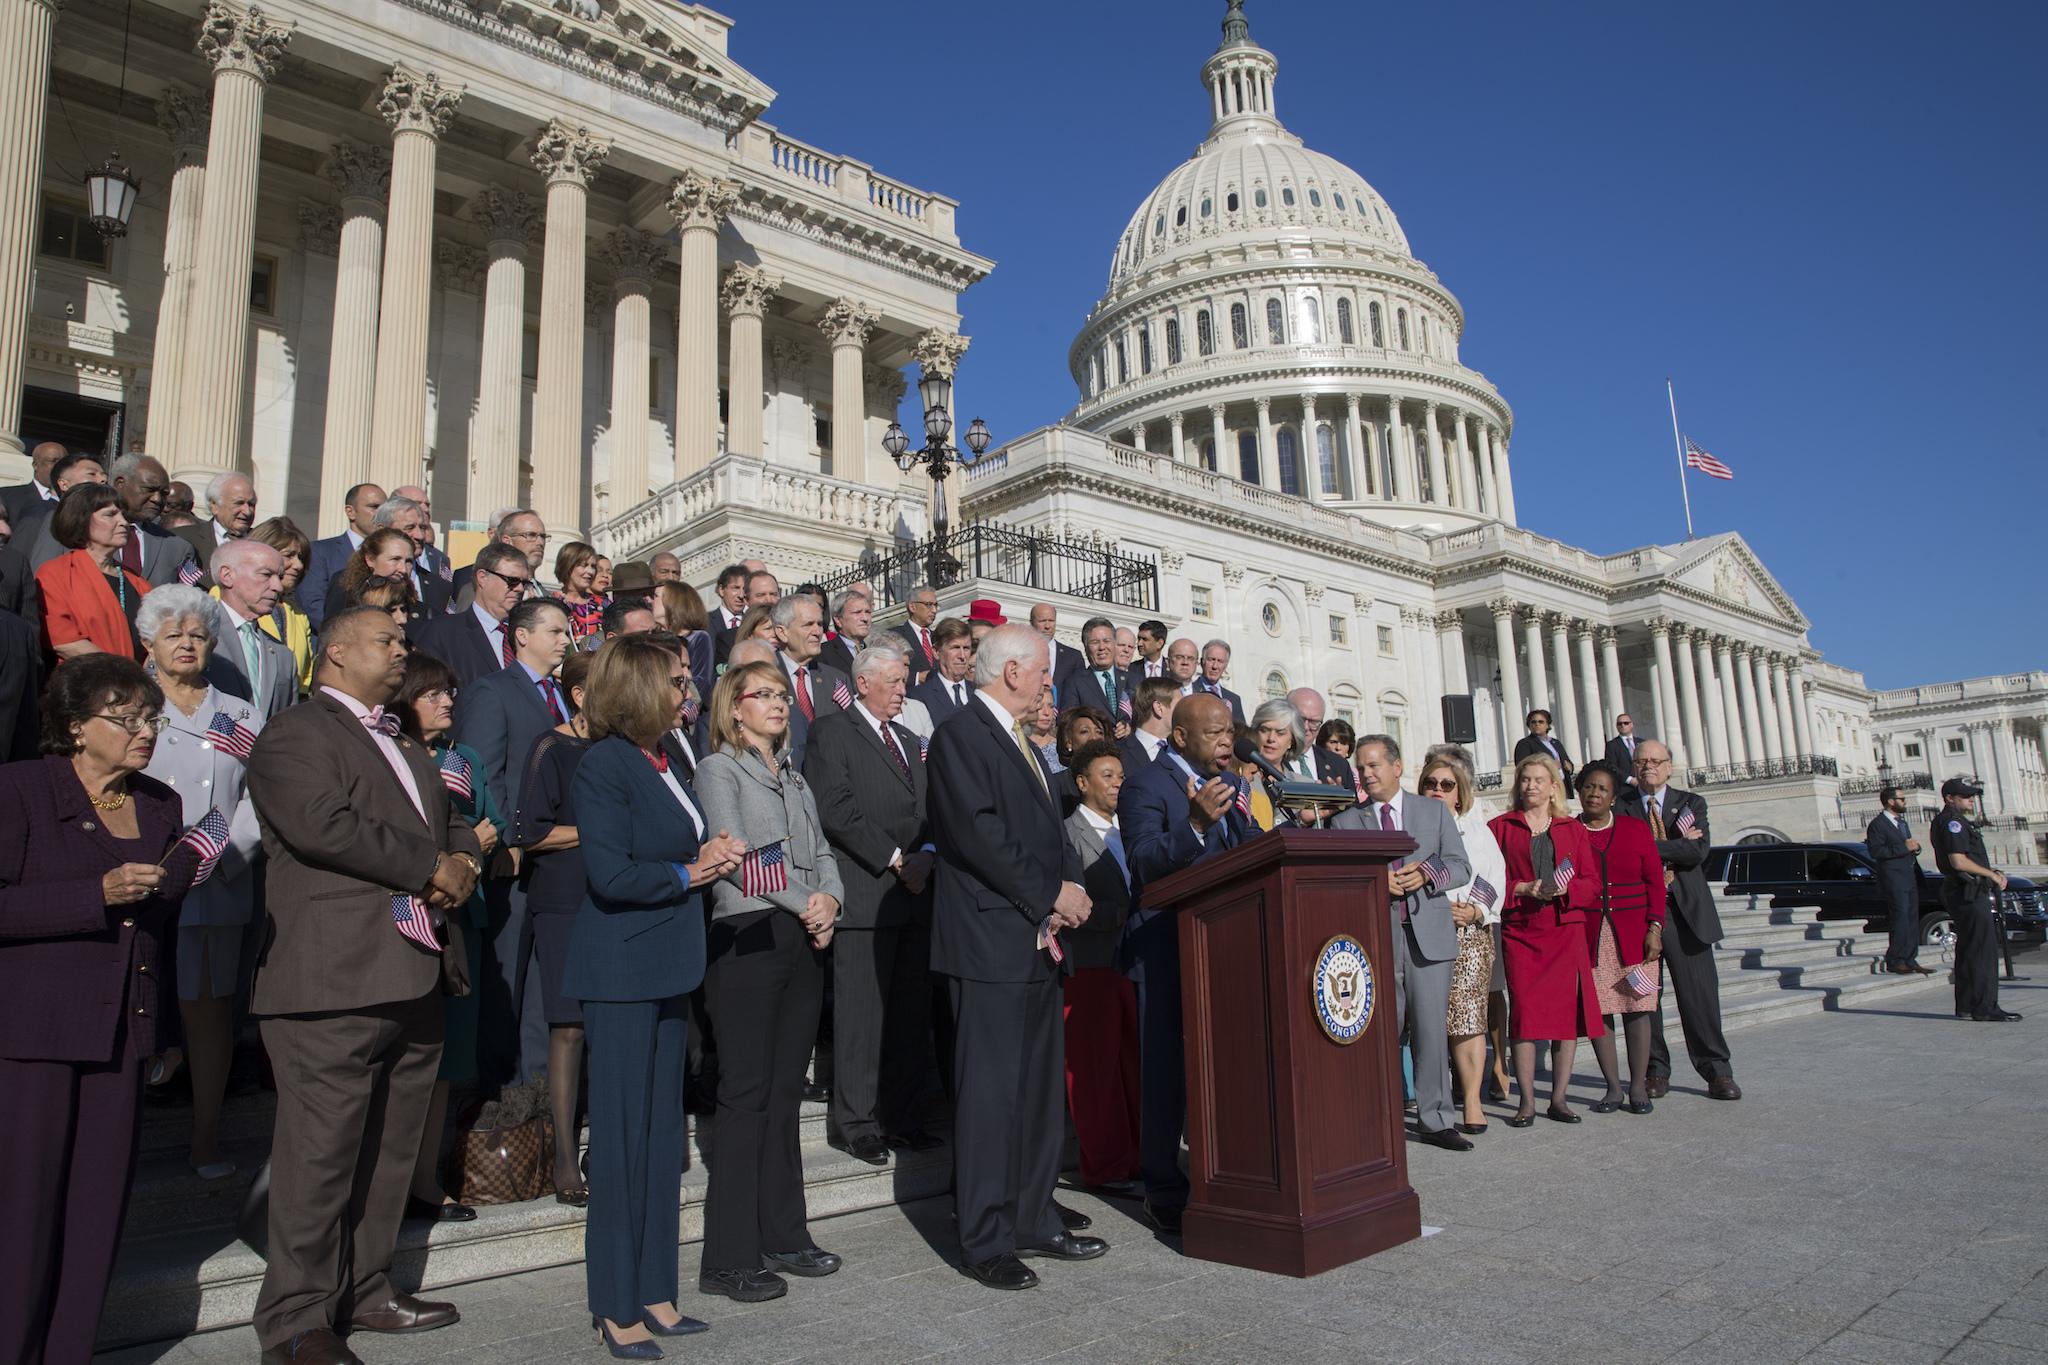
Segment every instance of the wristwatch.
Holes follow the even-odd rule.
[[[464,861],[476,875],[481,876],[481,866],[476,856],[466,851],[455,851],[448,856]]]

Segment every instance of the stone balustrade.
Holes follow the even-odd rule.
[[[915,536],[929,518],[924,497],[777,465],[745,455],[723,454],[706,468],[672,483],[629,510],[593,528],[591,542],[612,559],[643,558],[676,542],[694,523],[722,509],[744,508],[751,515],[805,521],[825,532],[889,542],[905,535]]]
[[[901,228],[952,243],[959,241],[955,228],[956,200],[923,191],[876,173],[872,167],[854,158],[836,155],[788,136],[758,121],[741,132],[737,145],[743,166],[762,170],[761,183],[784,182],[829,200],[879,215]]]

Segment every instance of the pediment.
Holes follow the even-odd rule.
[[[662,89],[710,105],[743,122],[759,116],[775,98],[774,90],[731,60],[723,50],[722,35],[729,21],[702,7],[659,0],[473,0],[477,8]],[[707,24],[720,36],[715,40],[704,32]]]
[[[1682,564],[1667,576],[1670,580],[1716,600],[1733,609],[1775,617],[1794,630],[1804,630],[1808,623],[1788,594],[1744,542],[1731,534],[1710,546],[1689,562]]]

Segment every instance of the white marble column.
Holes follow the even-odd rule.
[[[1555,727],[1566,752],[1573,757],[1575,763],[1583,762],[1586,754],[1581,728],[1576,687],[1574,682],[1569,634],[1570,621],[1565,615],[1559,614],[1551,617],[1553,664],[1555,671]]]
[[[1462,613],[1454,610],[1437,613],[1434,619],[1446,692],[1453,694],[1464,694],[1471,691],[1466,660]]]
[[[867,454],[864,445],[866,407],[863,374],[865,347],[879,319],[874,310],[851,298],[841,297],[828,306],[817,324],[830,343],[832,360],[831,475],[858,483],[867,482]],[[954,413],[955,435],[960,431],[959,415]]]
[[[546,182],[538,362],[533,404],[532,468],[533,508],[549,531],[550,543],[542,574],[552,573],[553,554],[565,541],[582,537],[584,496],[590,482],[585,460],[584,380],[588,186],[611,147],[585,129],[554,120],[537,132],[531,160]]]
[[[1230,447],[1229,432],[1226,425],[1226,412],[1224,404],[1211,404],[1208,410],[1211,416],[1213,449],[1216,469],[1221,472],[1233,468],[1235,456]]]
[[[1408,447],[1409,443],[1402,419],[1402,399],[1389,396],[1388,455],[1393,474],[1391,494],[1395,501],[1412,502],[1418,500],[1414,485],[1415,473]]]
[[[504,509],[528,504],[521,492],[521,469],[524,453],[524,333],[528,243],[538,217],[538,206],[525,192],[490,188],[479,192],[470,212],[486,233],[487,245],[477,416],[472,427],[466,509],[471,520],[484,521]]]
[[[26,332],[41,224],[40,190],[44,174],[45,118],[51,66],[52,34],[61,0],[0,0],[0,99],[0,127],[8,130],[0,139],[0,201],[9,207],[0,214],[0,477],[11,483],[29,479],[30,471],[19,433],[26,357]]]
[[[688,169],[672,183],[667,205],[679,228],[680,258],[675,476],[679,481],[707,467],[717,455],[718,305],[717,240],[720,226],[738,200],[738,183],[709,177]],[[835,359],[835,401],[838,387]]]
[[[1324,488],[1319,448],[1316,437],[1317,417],[1315,406],[1315,394],[1305,393],[1300,396],[1301,414],[1298,430],[1297,448],[1303,495],[1311,501],[1332,501],[1338,496],[1337,490]]]
[[[1712,764],[1726,768],[1732,761],[1727,720],[1722,693],[1716,678],[1712,638],[1703,631],[1694,630],[1692,641],[1695,655],[1697,677],[1702,693],[1701,703]]]
[[[1133,448],[1141,452],[1149,453],[1146,434],[1146,423],[1141,421],[1134,424],[1131,433],[1130,443]]]
[[[1504,739],[1503,759],[1509,753],[1523,732],[1522,725],[1527,709],[1521,687],[1514,634],[1515,604],[1505,599],[1496,598],[1487,603],[1495,622],[1496,648],[1501,678],[1502,731]]]
[[[1764,763],[1770,757],[1758,707],[1751,664],[1751,649],[1747,644],[1737,643],[1733,648],[1733,674],[1739,700],[1748,759],[1751,763]]]
[[[1749,662],[1760,726],[1767,758],[1772,761],[1781,763],[1786,756],[1779,724],[1779,718],[1770,693],[1768,662],[1763,650],[1751,650]]]
[[[1809,699],[1806,691],[1803,664],[1795,658],[1789,673],[1793,718],[1799,746],[1801,753],[1807,755],[1817,755]]]
[[[1345,394],[1346,446],[1345,450],[1346,490],[1348,498],[1355,500],[1366,498],[1372,482],[1369,473],[1370,462],[1366,451],[1360,407],[1360,396],[1355,392]]]
[[[1523,713],[1539,708],[1551,711],[1555,722],[1556,707],[1544,653],[1542,634],[1542,612],[1531,610],[1524,624],[1524,646],[1529,662],[1529,694]],[[1517,716],[1516,721],[1521,721],[1524,716]]]
[[[1490,425],[1487,429],[1489,443],[1493,450],[1492,473],[1498,500],[1496,515],[1511,525],[1517,523],[1507,438]]]
[[[1770,657],[1771,695],[1778,716],[1780,733],[1787,758],[1804,757],[1805,751],[1800,745],[1794,720],[1789,685],[1787,661],[1780,654]]]
[[[1619,657],[1618,631],[1610,626],[1601,626],[1598,631],[1604,696],[1606,708],[1602,716],[1602,734],[1607,733],[1615,715],[1626,712],[1627,704]]]
[[[1671,752],[1675,768],[1682,770],[1689,763],[1678,702],[1670,638],[1671,622],[1662,618],[1655,618],[1648,622],[1652,638],[1653,656],[1657,667],[1655,692],[1659,714],[1657,736]]]
[[[208,8],[200,27],[197,50],[213,67],[212,108],[195,267],[180,370],[173,448],[165,462],[175,477],[199,487],[215,473],[250,468],[243,437],[246,402],[249,296],[265,90],[280,65],[291,29],[273,24],[255,7],[244,12],[216,2]]]
[[[720,298],[729,317],[727,452],[764,459],[765,455],[762,415],[764,402],[763,371],[763,320],[765,311],[782,286],[782,278],[750,265],[737,264],[725,273]]]
[[[383,253],[383,210],[389,192],[391,160],[386,150],[346,141],[333,146],[325,171],[339,193],[341,214],[320,470],[320,495],[317,536],[338,535],[344,524],[347,491],[369,477],[373,429],[379,298]]]
[[[614,272],[612,380],[609,465],[606,480],[608,517],[619,516],[644,501],[650,493],[649,460],[650,361],[652,312],[650,295],[654,279],[667,263],[666,241],[643,231],[622,227],[607,235],[599,254]],[[760,386],[760,347],[754,347],[754,385]],[[761,403],[756,399],[752,409],[757,430]]]
[[[1431,485],[1429,502],[1446,508],[1452,505],[1443,448],[1436,417],[1438,404],[1433,400],[1423,400],[1423,425],[1425,447]]]
[[[1752,734],[1743,725],[1740,707],[1732,642],[1724,636],[1715,639],[1716,668],[1722,699],[1722,707],[1728,732],[1730,761],[1737,764],[1751,762],[1762,756],[1753,750]]]
[[[1261,487],[1278,488],[1278,474],[1270,412],[1270,400],[1262,396],[1254,399],[1257,429],[1257,482]]]
[[[1710,756],[1710,742],[1703,722],[1694,654],[1689,645],[1693,631],[1683,626],[1673,626],[1673,649],[1679,689],[1680,712],[1696,761],[1704,765]]]
[[[1184,421],[1182,413],[1174,412],[1169,419],[1170,433],[1170,456],[1176,463],[1185,462],[1184,435]]]
[[[172,145],[173,167],[166,211],[163,285],[153,338],[148,413],[150,446],[166,456],[177,438],[171,417],[183,407],[178,396],[198,245],[211,105],[210,96],[169,86],[156,103],[157,123]]]
[[[1582,680],[1582,710],[1585,718],[1584,733],[1589,758],[1599,758],[1604,752],[1604,742],[1609,731],[1595,656],[1595,628],[1590,622],[1580,622],[1575,632],[1579,676]]]
[[[1474,466],[1467,440],[1465,414],[1452,408],[1451,419],[1454,442],[1451,448],[1450,456],[1456,470],[1456,508],[1476,513],[1479,509]]]
[[[387,77],[377,109],[393,127],[390,195],[378,321],[370,478],[387,489],[424,480],[427,443],[427,365],[435,203],[435,170],[439,138],[451,122],[462,92],[444,88],[438,76],[397,68]]]

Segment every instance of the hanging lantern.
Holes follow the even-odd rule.
[[[117,154],[109,157],[102,165],[88,173],[85,180],[91,225],[106,239],[124,237],[141,185],[126,166],[120,162]]]

